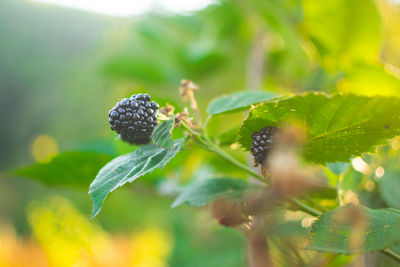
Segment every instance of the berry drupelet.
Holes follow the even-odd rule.
[[[269,153],[272,149],[274,145],[277,131],[276,127],[267,126],[258,131],[253,133],[252,135],[252,139],[251,152],[257,164],[260,164],[265,167],[267,166],[267,158]]]
[[[136,145],[149,143],[154,128],[157,124],[157,118],[159,105],[155,102],[151,102],[151,97],[147,94],[138,94],[136,95],[132,95],[129,99],[125,98],[116,104],[116,106],[109,111],[109,118],[110,128],[120,134],[122,140],[132,144],[136,144]]]

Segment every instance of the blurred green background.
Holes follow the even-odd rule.
[[[88,170],[88,177],[74,177],[74,169],[69,166],[50,177],[44,183],[11,175],[8,170],[37,162],[46,162],[59,152],[70,151],[93,153],[98,156],[99,167],[113,157],[134,149],[120,142],[108,127],[107,112],[118,100],[138,92],[147,92],[161,104],[170,103],[180,112],[184,106],[179,95],[178,87],[182,79],[192,79],[201,89],[196,95],[204,118],[208,101],[221,94],[248,89],[265,90],[281,93],[312,91],[334,92],[338,91],[369,95],[400,95],[400,3],[393,0],[330,0],[284,0],[218,1],[203,9],[182,14],[155,10],[135,17],[114,17],[21,0],[1,0],[0,5],[0,109],[2,116],[0,131],[0,257],[0,266],[112,266],[158,266],[244,266],[246,262],[246,240],[239,232],[221,227],[212,220],[207,208],[196,209],[185,207],[169,209],[177,185],[215,173],[238,175],[220,160],[203,151],[184,152],[172,161],[165,171],[158,171],[112,194],[98,217],[93,222],[89,221],[91,205],[86,189],[98,170]],[[219,135],[237,126],[244,117],[244,113],[210,120],[210,134]],[[68,185],[68,178],[82,179],[81,186],[75,188]],[[237,157],[246,160],[245,152],[236,148]]]

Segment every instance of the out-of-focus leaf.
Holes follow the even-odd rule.
[[[351,190],[354,192],[356,192],[362,190],[362,186],[363,174],[357,171],[352,167],[349,167],[343,175],[341,186],[340,188],[343,190]]]
[[[77,144],[73,145],[71,150],[75,151],[84,152],[93,152],[97,153],[106,154],[114,157],[118,155],[117,149],[115,144],[115,140],[109,139],[107,140],[95,140],[91,141],[79,142]]]
[[[207,109],[208,113],[212,115],[217,115],[229,112],[233,112],[247,107],[253,104],[262,102],[270,99],[276,96],[276,94],[264,91],[246,91],[242,92],[239,92],[224,96],[213,100],[209,105]]]
[[[367,65],[358,66],[346,72],[345,76],[338,84],[338,89],[343,92],[348,92],[357,94],[362,95],[372,96],[376,95],[399,96],[400,94],[400,80],[390,73],[385,70],[383,66]]]
[[[140,177],[158,168],[163,168],[183,147],[184,139],[179,139],[174,141],[174,146],[170,151],[159,147],[157,145],[151,144],[139,147],[138,149],[131,153],[117,157],[111,161],[101,169],[90,186],[89,193],[93,203],[92,218],[96,216],[100,211],[102,204],[109,193],[129,182],[131,183]]]
[[[161,122],[161,124],[156,127],[152,135],[152,139],[154,143],[160,147],[167,149],[172,149],[173,145],[172,135],[172,131],[174,126],[174,118],[172,115],[169,120]]]
[[[339,175],[343,174],[348,168],[349,167],[349,163],[343,162],[337,162],[333,163],[328,163],[327,166],[334,174]]]
[[[380,178],[379,183],[379,188],[380,194],[384,201],[390,206],[396,208],[400,208],[400,172],[391,171],[386,169],[385,174]]]
[[[55,186],[69,186],[85,188],[89,186],[92,179],[101,168],[105,164],[113,158],[108,155],[92,152],[64,152],[59,154],[48,163],[37,163],[33,165],[14,170],[11,172],[19,176],[22,176],[36,180],[48,185]]]
[[[341,207],[322,215],[318,221],[314,223],[312,231],[312,241],[307,247],[308,249],[336,253],[349,253],[373,251],[379,250],[396,245],[400,243],[400,211],[393,209],[382,209],[374,210],[363,207],[350,206]],[[358,212],[354,211],[358,208]]]
[[[235,127],[223,133],[218,137],[219,143],[222,146],[227,146],[232,144],[236,142],[238,138],[239,134],[239,127]]]
[[[328,1],[310,0],[302,0],[302,4],[305,17],[304,24],[306,32],[318,49],[326,66],[331,67],[339,66],[344,67],[350,66],[354,63],[363,62],[367,62],[374,63],[378,55],[381,41],[381,23],[379,13],[376,7],[373,0],[354,0],[350,1],[344,0],[332,0]]]
[[[250,187],[248,183],[243,180],[236,178],[216,178],[212,179],[208,179],[200,182],[196,182],[187,186],[183,188],[180,194],[173,203],[172,207],[178,206],[184,203],[194,206],[202,206],[213,201],[217,199],[224,198],[233,198],[242,196]]]
[[[335,199],[337,196],[337,192],[336,188],[332,187],[325,187],[316,191],[309,193],[309,196],[314,199]],[[305,200],[307,200],[306,198]]]
[[[137,58],[115,58],[109,61],[104,67],[104,72],[108,75],[116,77],[130,78],[134,78],[143,81],[150,81],[153,83],[159,83],[167,81],[175,75],[169,75],[171,71],[163,65],[155,61],[151,61],[146,58],[135,57]]]
[[[252,133],[266,126],[274,126],[284,123],[291,123],[307,130],[307,137],[302,151],[305,158],[310,161],[318,163],[323,163],[340,161],[344,162],[363,153],[374,152],[377,145],[386,144],[387,140],[400,134],[400,98],[370,97],[340,94],[329,96],[322,94],[308,93],[306,94],[277,98],[258,105],[250,111],[248,118],[244,121],[241,127],[239,141],[245,149],[250,149]]]

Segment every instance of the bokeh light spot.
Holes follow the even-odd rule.
[[[44,134],[37,136],[33,141],[31,145],[31,152],[34,159],[39,162],[49,162],[53,156],[54,156],[59,152],[58,145],[57,141],[52,137],[48,135]]]
[[[380,166],[380,167],[377,168],[375,172],[375,174],[377,178],[381,178],[384,174],[385,172],[384,168]]]
[[[352,165],[354,169],[364,174],[369,174],[371,171],[370,167],[362,158],[358,157],[352,160]]]
[[[372,181],[368,181],[367,183],[366,181],[365,188],[368,192],[372,192],[375,188],[375,183]]]

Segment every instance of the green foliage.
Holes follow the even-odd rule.
[[[164,149],[152,144],[143,146],[131,153],[117,157],[111,161],[100,170],[95,179],[90,186],[89,193],[93,203],[92,218],[96,216],[100,211],[102,205],[108,194],[112,192],[119,187],[123,186],[125,183],[134,181],[147,173],[149,173],[158,168],[163,168],[183,147],[184,139],[179,139],[174,142],[173,149],[169,150]]]
[[[239,92],[224,96],[218,98],[213,100],[209,105],[207,109],[208,113],[212,115],[217,115],[225,113],[238,111],[246,108],[253,104],[262,102],[270,99],[276,96],[276,94],[268,92],[262,91],[245,91],[243,92]]]
[[[345,190],[352,190],[353,192],[357,192],[361,191],[362,187],[363,174],[355,170],[354,169],[353,167],[349,167],[343,174],[342,181],[340,187],[340,189]]]
[[[312,236],[312,242],[306,247],[309,249],[337,253],[349,253],[375,251],[391,247],[400,243],[400,211],[393,209],[383,209],[373,210],[368,208],[349,205],[350,206],[341,207],[322,215],[318,221],[313,225]]]
[[[123,190],[111,199],[99,220],[112,222],[118,231],[130,229],[141,219],[144,224],[173,222],[175,248],[169,262],[170,266],[243,266],[243,257],[233,239],[225,240],[219,227],[195,224],[198,219],[192,211],[184,208],[168,210],[169,202],[153,195],[158,190],[163,193],[175,192],[175,184],[189,184],[182,188],[173,206],[185,203],[199,207],[221,198],[242,201],[249,190],[265,188],[264,177],[246,162],[250,153],[235,147],[238,141],[249,150],[252,132],[264,127],[292,123],[306,131],[306,141],[301,151],[307,160],[328,165],[323,167],[329,182],[329,187],[302,195],[297,202],[282,197],[274,207],[282,213],[279,217],[269,210],[258,217],[252,228],[266,234],[272,258],[283,255],[280,263],[286,266],[313,265],[315,259],[330,266],[350,265],[351,257],[313,253],[306,257],[291,252],[289,244],[300,244],[299,236],[309,235],[310,228],[302,227],[302,223],[326,210],[314,227],[311,249],[339,253],[377,250],[389,247],[400,254],[398,222],[398,211],[369,209],[391,206],[399,209],[399,176],[392,166],[387,168],[380,152],[364,160],[369,165],[363,173],[356,171],[348,162],[351,157],[361,156],[399,134],[400,122],[398,65],[397,24],[379,17],[377,5],[384,11],[383,1],[365,0],[333,0],[329,1],[307,0],[251,0],[247,1],[221,1],[193,14],[148,14],[133,22],[100,16],[87,19],[81,14],[75,18],[92,29],[84,34],[78,26],[64,25],[74,45],[61,38],[63,45],[51,46],[49,40],[58,34],[54,29],[42,26],[48,24],[45,19],[34,19],[35,8],[21,12],[37,24],[26,28],[16,27],[18,5],[11,1],[0,4],[3,36],[10,36],[3,42],[2,85],[6,89],[0,91],[5,116],[0,140],[4,141],[2,164],[8,167],[10,155],[26,155],[26,145],[16,148],[37,133],[49,133],[63,148],[87,140],[80,149],[115,154],[127,154],[114,159],[97,172],[112,157],[102,154],[79,152],[62,153],[49,163],[40,163],[13,172],[50,185],[63,185],[87,188],[92,178],[98,173],[89,190],[93,203],[92,218],[98,214],[107,196],[117,188],[146,175],[133,190]],[[214,116],[205,130],[193,114],[189,113],[191,129],[174,129],[173,118],[161,122],[152,135],[153,144],[140,147],[133,153],[131,145],[110,139],[110,131],[105,127],[107,110],[117,99],[146,89],[160,105],[171,104],[178,110],[185,109],[185,103],[179,101],[177,86],[182,78],[190,78],[202,89],[195,93],[201,109],[213,95],[229,94],[211,101],[207,111]],[[366,224],[352,213],[351,207],[344,207],[328,212],[338,206],[338,196],[341,202],[347,202],[346,196],[371,208],[361,208],[363,216],[368,219]],[[0,194],[6,201],[10,196],[27,197],[8,193],[7,179],[1,179]],[[177,140],[184,134],[191,137],[187,146],[194,149],[182,152],[170,162],[183,147],[183,140]],[[100,46],[100,54],[82,58],[79,53]],[[348,245],[358,237],[367,242],[359,251]],[[377,166],[385,166],[385,175],[379,180],[372,173]],[[343,95],[326,96],[322,92],[344,92],[369,96]],[[242,114],[231,114],[252,107],[248,118],[242,123]],[[230,92],[246,88],[255,83],[260,91]],[[232,179],[242,172],[249,174],[249,180]],[[308,168],[307,161],[292,172],[302,174],[302,168]],[[173,174],[174,184],[159,181]],[[19,45],[21,38],[28,41],[32,49]],[[90,101],[90,111],[81,111],[95,95],[96,101]],[[94,43],[98,36],[104,36],[105,44]],[[271,99],[280,93],[299,94]],[[70,62],[57,70],[57,62]],[[317,91],[322,93],[300,94],[304,91]],[[203,177],[219,177],[223,177],[203,181]],[[257,178],[261,184],[252,183],[251,178]],[[161,200],[163,207],[153,208]],[[233,254],[227,257],[221,248]],[[271,188],[275,189],[280,183],[272,183]],[[393,9],[392,18],[400,13]],[[205,115],[205,110],[199,109],[200,116]],[[396,96],[388,99],[377,95]],[[388,35],[382,44],[382,34]],[[25,138],[16,139],[22,132]],[[36,27],[44,34],[36,34]],[[147,194],[139,194],[145,187]],[[43,114],[51,114],[43,120]],[[197,235],[194,241],[189,235]],[[42,104],[43,99],[52,99]],[[59,12],[56,17],[65,16]],[[291,262],[292,257],[299,261]]]
[[[328,163],[327,166],[334,174],[339,175],[343,174],[348,168],[349,167],[349,163],[341,162],[337,162],[333,163]]]
[[[221,146],[225,146],[230,145],[236,142],[238,138],[238,134],[240,129],[239,127],[235,127],[221,134],[218,138],[219,143]]]
[[[182,190],[180,194],[173,203],[171,207],[176,207],[184,203],[193,206],[202,206],[211,202],[217,199],[224,198],[235,198],[243,196],[244,193],[253,187],[245,181],[241,179],[235,178],[212,178],[202,181],[193,183],[187,186]]]
[[[343,92],[349,92],[357,94],[372,96],[378,95],[398,96],[400,92],[400,80],[392,74],[385,70],[384,66],[376,65],[357,65],[357,68],[353,68],[346,72],[346,77],[340,81],[338,85],[338,89]]]
[[[174,118],[173,116],[168,120],[161,122],[161,124],[156,127],[152,135],[152,137],[153,143],[157,145],[162,148],[169,149],[167,150],[172,149],[173,145],[172,135],[172,131],[174,126]]]
[[[239,142],[248,150],[251,144],[251,134],[266,126],[275,126],[285,123],[291,123],[304,129],[308,135],[303,148],[303,155],[307,160],[318,163],[323,163],[341,161],[347,161],[351,158],[367,152],[374,152],[375,145],[386,144],[388,139],[400,134],[400,99],[396,98],[377,97],[368,97],[338,94],[331,96],[313,93],[277,98],[260,104],[251,110],[249,116],[243,123],[241,127]]]
[[[386,170],[384,175],[379,181],[379,189],[381,196],[386,203],[390,206],[396,208],[400,208],[400,172],[398,172],[391,170]]]
[[[91,184],[92,179],[101,168],[105,164],[113,158],[108,155],[92,152],[63,152],[54,157],[49,163],[37,163],[33,165],[17,169],[12,171],[15,175],[27,177],[51,186],[69,186],[82,188],[86,188]]]
[[[304,26],[310,39],[311,39],[321,55],[326,66],[331,67],[343,67],[347,68],[354,64],[362,62],[375,62],[378,55],[381,42],[381,26],[379,14],[377,8],[372,0],[355,0],[351,1],[343,0],[332,0],[328,1],[310,0],[302,0],[302,5],[305,16]]]

